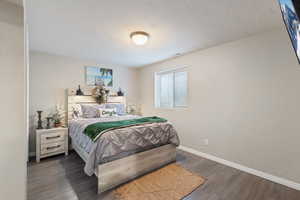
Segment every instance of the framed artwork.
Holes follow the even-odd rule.
[[[282,16],[283,19],[293,47],[299,62],[300,64],[300,20],[298,15],[300,15],[300,5],[299,1],[291,0],[278,0],[280,5]]]
[[[114,70],[105,68],[94,66],[86,66],[86,84],[90,86],[101,85],[105,86],[106,87],[112,87],[113,85],[113,71]]]

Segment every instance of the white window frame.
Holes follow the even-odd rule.
[[[188,68],[186,67],[177,67],[179,68],[174,68],[157,72],[154,73],[154,107],[157,109],[173,109],[182,108],[186,108],[188,107],[189,93],[189,86],[188,81],[189,83],[189,77]],[[173,79],[175,79],[175,78],[174,74],[177,72],[186,72],[187,74],[187,85],[186,105],[180,106],[175,106],[175,86],[173,86],[173,98],[172,105],[168,107],[161,107],[159,104],[158,106],[157,93],[157,80],[158,76],[165,74],[172,73],[173,73]],[[175,80],[173,80],[174,85],[175,84]]]

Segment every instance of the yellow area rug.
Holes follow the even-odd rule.
[[[125,184],[121,186],[114,190],[115,197],[120,200],[179,200],[183,198],[188,195],[205,182],[205,179],[198,175],[194,174],[191,172],[176,164],[171,164],[162,168],[143,176]]]

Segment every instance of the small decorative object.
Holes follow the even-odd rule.
[[[51,128],[50,124],[50,120],[52,120],[52,117],[48,117],[46,118],[47,120],[47,124],[46,129],[50,129]]]
[[[118,96],[124,96],[124,94],[121,89],[120,87],[119,90],[117,93]]]
[[[97,102],[100,104],[105,103],[107,102],[107,98],[109,93],[109,90],[104,88],[105,87],[98,85],[100,86],[96,86],[94,89],[93,96],[96,97]]]
[[[76,95],[83,96],[81,95],[85,95],[84,94],[81,89],[79,84],[78,89],[76,92]]]
[[[113,70],[94,66],[86,66],[86,84],[90,86],[97,86],[101,85],[105,87],[112,87],[113,85]]]
[[[63,109],[58,105],[57,104],[56,109],[54,113],[51,118],[53,119],[54,123],[54,127],[62,127],[63,125],[63,123],[62,123],[64,119],[65,115],[65,113],[64,109]]]
[[[42,124],[42,122],[41,115],[43,111],[37,111],[38,115],[38,125],[37,129],[43,129]]]

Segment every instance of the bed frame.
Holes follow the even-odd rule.
[[[98,165],[97,169],[95,170],[95,174],[98,179],[98,192],[99,194],[115,187],[121,184],[129,181],[172,162],[176,161],[176,146],[172,144],[166,145],[138,153],[116,160],[106,163]],[[70,89],[72,90],[68,90],[68,96],[67,100],[68,106],[68,110],[67,121],[72,120],[72,105],[76,104],[80,104],[97,103],[94,97],[90,95],[84,96],[74,96],[74,90]],[[78,146],[74,143],[72,143],[72,147],[86,163],[88,155]],[[126,101],[125,97],[108,97],[108,103],[122,103],[126,105]],[[85,94],[90,94],[86,92]]]

